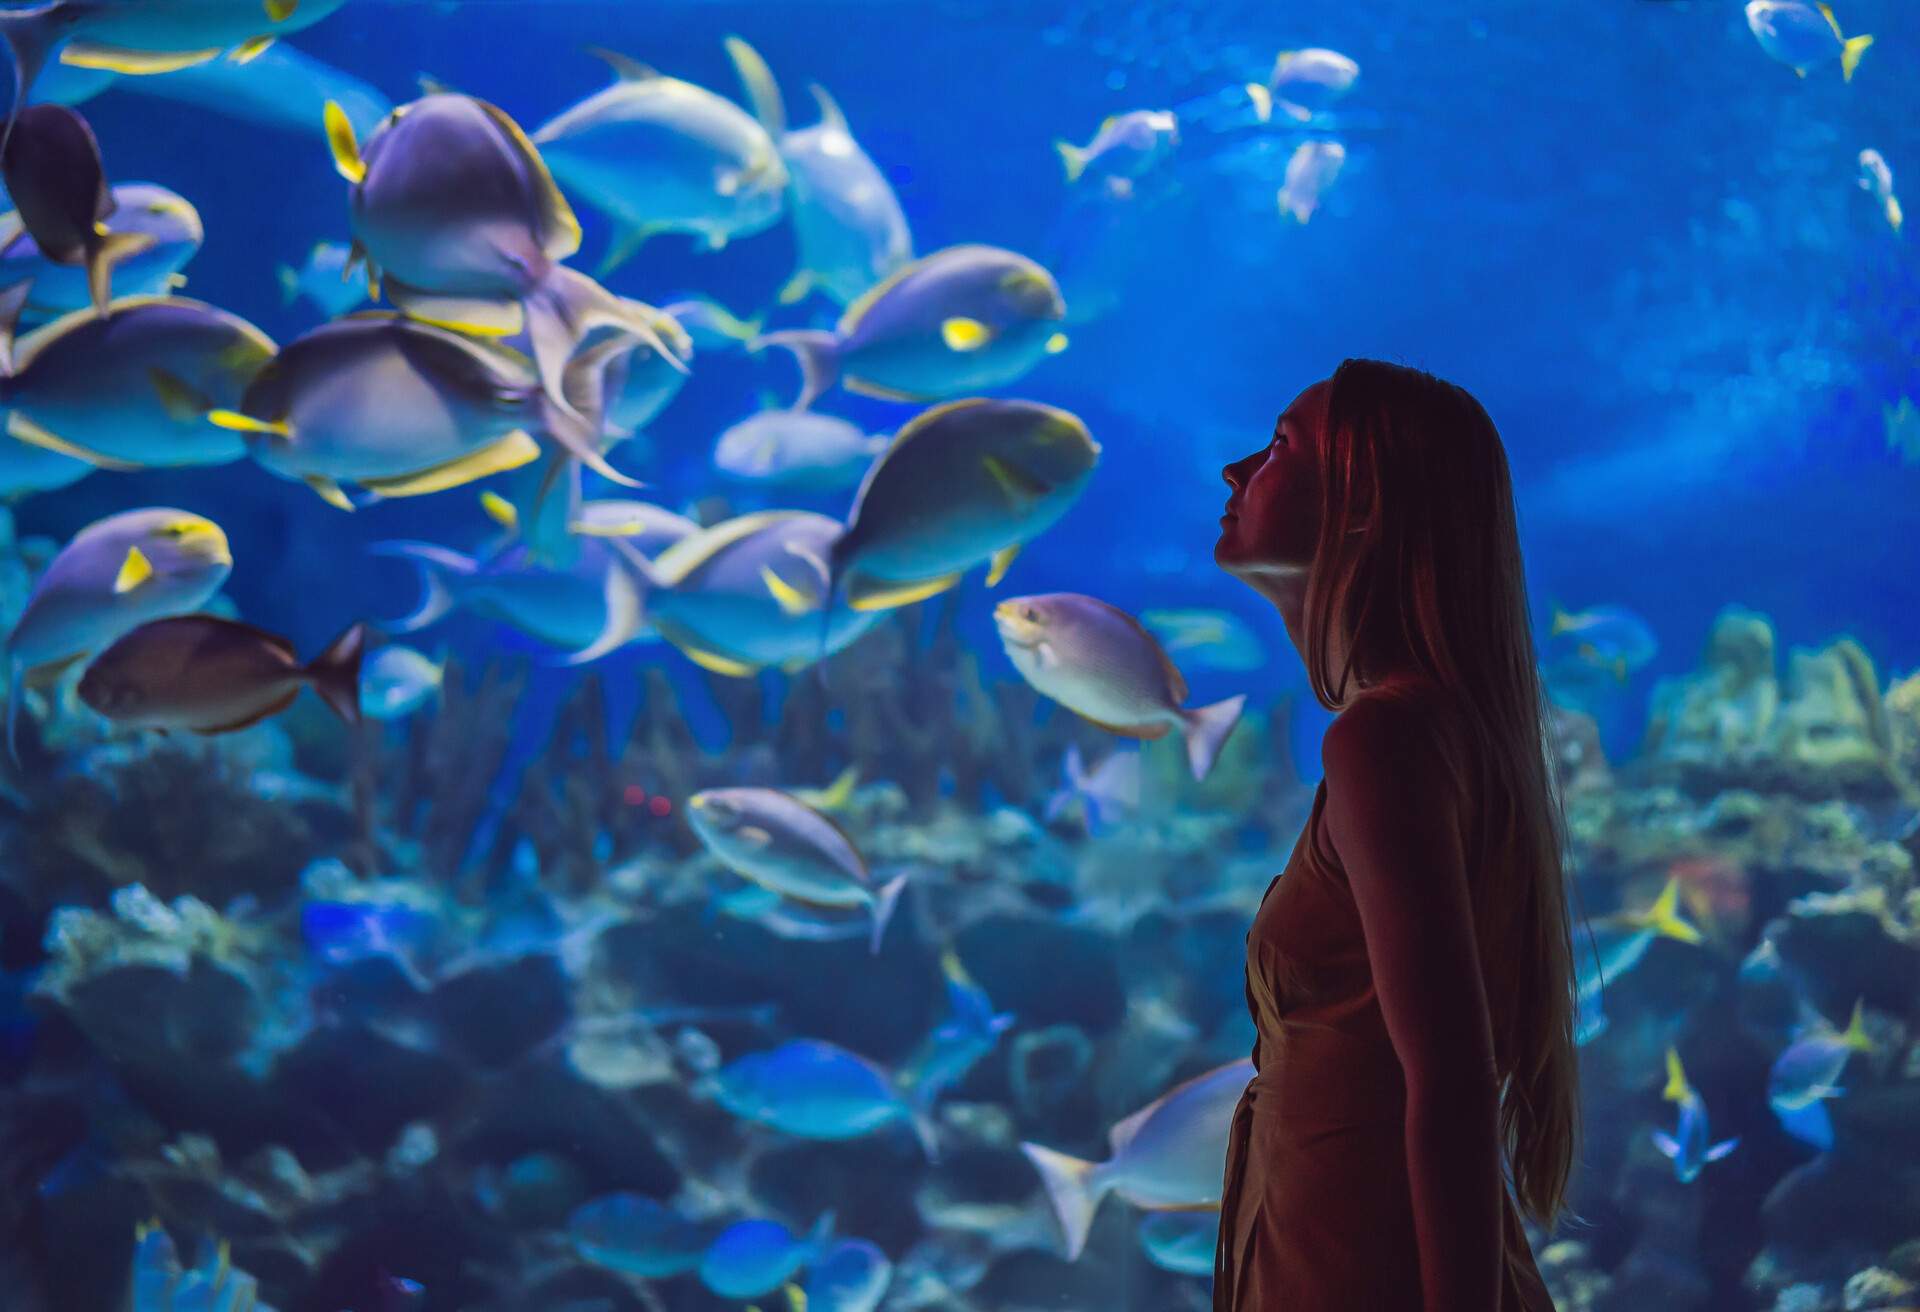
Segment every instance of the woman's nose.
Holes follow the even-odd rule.
[[[1244,486],[1247,466],[1257,458],[1253,455],[1249,455],[1224,467],[1222,471],[1223,478],[1234,490],[1239,490]]]

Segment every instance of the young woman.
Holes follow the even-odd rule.
[[[1288,406],[1268,445],[1223,470],[1230,488],[1215,559],[1277,606],[1321,704],[1339,713],[1322,740],[1324,775],[1309,819],[1283,872],[1271,883],[1247,939],[1246,994],[1256,1025],[1255,1074],[1235,1113],[1228,1150],[1214,1296],[1217,1312],[1552,1312],[1514,1201],[1549,1229],[1562,1209],[1578,1131],[1574,971],[1562,863],[1564,820],[1552,777],[1505,451],[1489,416],[1468,392],[1417,370],[1351,359]]]

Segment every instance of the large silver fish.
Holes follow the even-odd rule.
[[[79,682],[79,696],[89,707],[120,726],[217,734],[244,728],[284,710],[309,685],[349,724],[359,722],[359,671],[366,626],[355,624],[337,638],[313,662],[302,665],[288,640],[244,623],[196,613],[153,620],[125,634],[93,660]]]
[[[804,408],[837,380],[855,392],[887,399],[930,401],[1002,386],[1021,377],[1042,357],[1065,348],[1067,338],[1057,329],[1066,312],[1060,289],[1051,274],[1029,258],[994,246],[970,244],[943,248],[903,266],[848,306],[835,330],[793,329],[767,334],[755,342],[753,350],[776,344],[795,353],[804,381],[795,408]]]
[[[967,569],[990,562],[989,586],[997,584],[1022,544],[1051,526],[1076,500],[1095,467],[1100,449],[1080,419],[1063,410],[1029,401],[971,398],[931,408],[904,424],[869,470],[829,559],[834,586],[860,611],[904,605],[954,586]]]
[[[0,38],[6,41],[14,62],[15,109],[26,104],[42,67],[57,49],[61,64],[128,74],[160,74],[213,60],[226,51],[238,63],[259,55],[274,39],[311,26],[337,9],[345,0],[51,0],[31,7],[0,10]]]
[[[104,317],[85,309],[62,317],[12,343],[11,327],[27,288],[17,286],[0,293],[0,407],[6,411],[6,433],[19,441],[108,468],[221,464],[243,456],[245,445],[235,434],[207,425],[204,417],[213,410],[238,404],[246,388],[276,352],[273,341],[247,321],[203,302],[177,297],[133,297],[114,301]]]
[[[795,671],[855,641],[878,621],[878,612],[861,613],[837,604],[828,612],[828,556],[843,526],[825,515],[788,510],[760,512],[723,521],[671,546],[652,561],[631,559],[641,584],[640,611],[625,615],[612,607],[611,629],[581,659],[627,641],[645,622],[702,668],[734,677],[748,677],[771,665]]]
[[[1020,1145],[1040,1175],[1064,1233],[1068,1260],[1078,1259],[1098,1204],[1109,1191],[1140,1207],[1150,1209],[1197,1209],[1220,1204],[1229,1132],[1236,1104],[1255,1072],[1251,1060],[1241,1059],[1191,1078],[1114,1125],[1109,1132],[1111,1154],[1106,1162],[1093,1163],[1027,1141]]]
[[[870,948],[876,953],[907,876],[904,872],[878,884],[856,845],[834,820],[786,793],[764,786],[706,789],[688,798],[686,812],[690,824],[705,845],[730,868],[754,882],[804,904],[841,908],[866,907],[871,919]]]
[[[558,115],[532,136],[559,179],[614,219],[620,229],[599,270],[602,277],[630,257],[649,236],[671,232],[693,233],[711,250],[771,226],[780,216],[788,176],[771,136],[754,118],[721,96],[608,51],[594,50],[616,70],[615,82]]]
[[[659,337],[657,310],[616,296],[559,262],[579,249],[581,227],[538,151],[511,117],[489,102],[454,93],[434,93],[394,109],[361,149],[345,113],[330,101],[326,118],[337,171],[351,183],[350,214],[354,236],[389,299],[412,317],[469,332],[507,336],[525,329],[543,386],[558,405],[566,405],[562,377],[567,361],[589,329],[610,325],[635,335],[678,362]]]
[[[228,577],[232,561],[226,536],[218,525],[199,515],[167,506],[123,512],[94,522],[74,535],[38,578],[4,646],[8,665],[8,741],[12,747],[22,685],[104,647],[148,620],[195,610],[212,598]]]
[[[209,417],[216,428],[243,434],[256,460],[284,477],[305,481],[330,503],[351,509],[340,483],[354,482],[382,496],[408,496],[438,491],[532,462],[540,453],[532,433],[547,435],[608,478],[632,484],[599,456],[599,429],[572,409],[562,409],[541,389],[531,361],[503,345],[387,312],[366,312],[330,322],[292,342],[254,379],[236,409],[214,411]],[[569,366],[565,385],[592,410],[609,354],[633,343],[611,338],[601,350],[591,348]]]
[[[839,106],[818,83],[807,87],[820,109],[821,120],[809,128],[789,130],[779,86],[759,53],[737,36],[725,41],[760,121],[774,139],[790,176],[789,204],[799,256],[797,271],[777,295],[781,304],[795,303],[816,288],[845,307],[912,258],[911,238],[905,214],[887,178],[856,141]]]
[[[118,259],[113,268],[113,284],[122,298],[165,295],[183,281],[176,276],[197,252],[205,236],[201,218],[192,203],[167,188],[151,183],[122,183],[112,187],[113,208],[104,221],[110,234],[136,234],[151,237],[151,243]],[[88,269],[58,262],[44,254],[15,212],[0,216],[0,285],[29,282],[28,297],[22,311],[22,320],[42,321],[91,306]]]
[[[19,110],[0,158],[0,172],[16,208],[13,217],[31,237],[45,258],[56,264],[84,269],[91,303],[97,312],[106,313],[114,265],[155,244],[154,235],[139,231],[114,231],[104,223],[117,204],[108,184],[97,140],[83,115],[62,105],[38,104]],[[0,232],[0,245],[11,242],[11,234]]]
[[[1078,593],[1054,593],[1007,599],[993,613],[1006,652],[1023,677],[1038,691],[1113,733],[1152,740],[1177,730],[1184,737],[1194,778],[1204,778],[1236,723],[1246,700],[1244,693],[1203,707],[1185,708],[1189,692],[1183,676],[1151,634],[1131,615],[1095,598]]]

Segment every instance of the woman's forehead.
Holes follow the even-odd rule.
[[[1281,421],[1286,421],[1298,426],[1312,425],[1317,428],[1320,420],[1324,418],[1328,395],[1331,389],[1331,379],[1323,379],[1312,384],[1302,390],[1276,420],[1276,428]]]

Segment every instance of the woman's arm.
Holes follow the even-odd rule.
[[[1425,1312],[1487,1312],[1497,1306],[1503,1239],[1498,1100],[1490,1017],[1478,955],[1466,869],[1459,801],[1428,710],[1415,703],[1364,697],[1342,713],[1324,735],[1322,753],[1328,787],[1322,818],[1346,872],[1364,930],[1377,999],[1404,1072],[1407,1094],[1405,1134]]]

